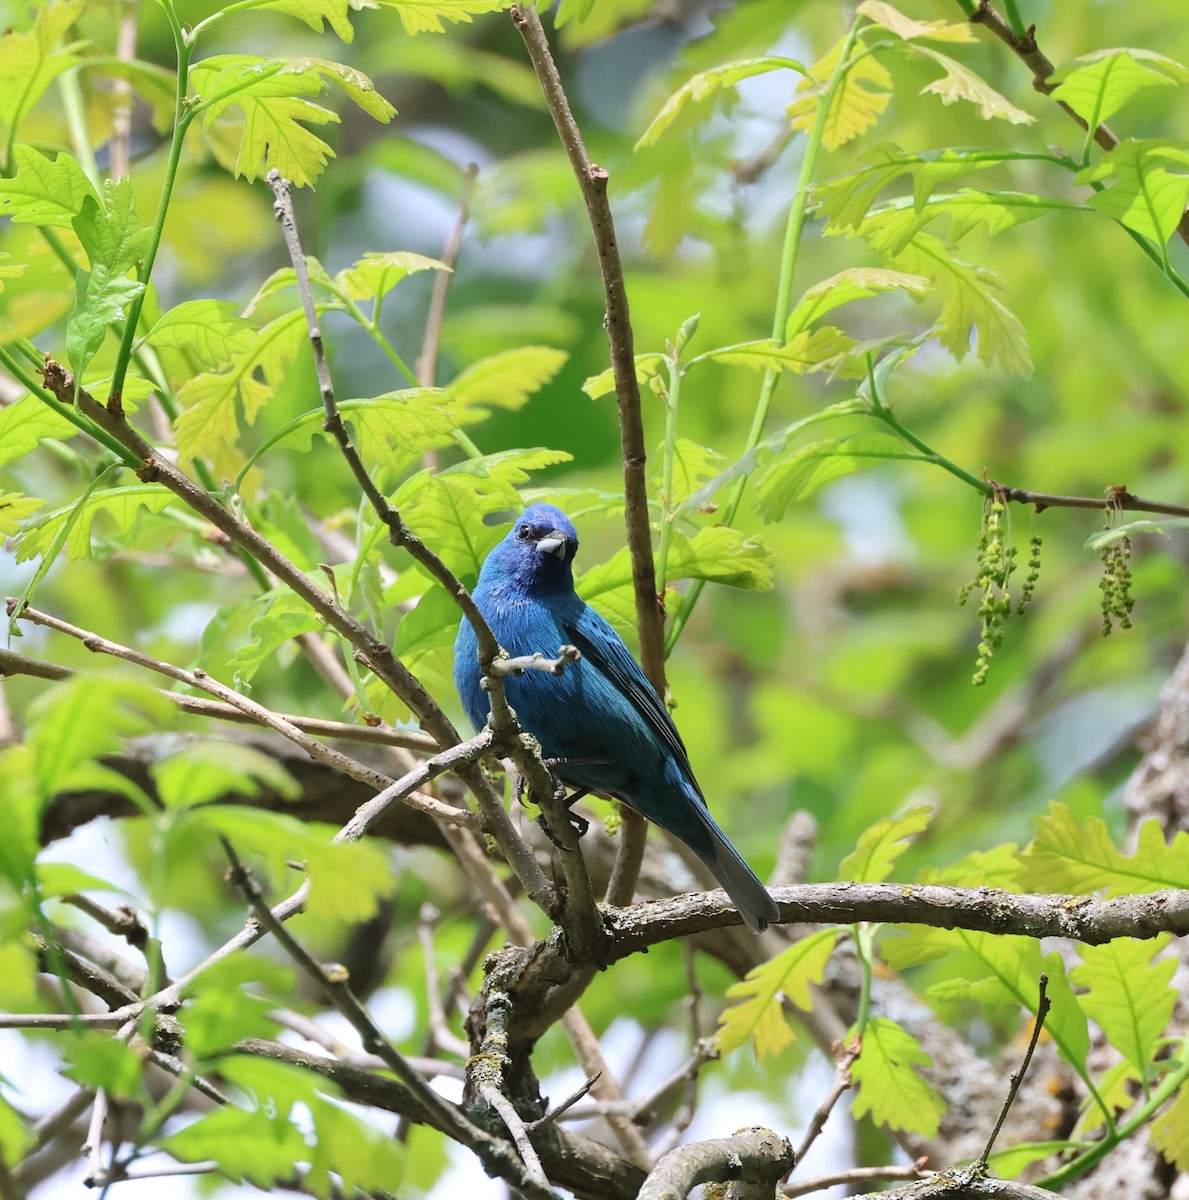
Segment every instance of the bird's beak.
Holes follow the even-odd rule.
[[[540,552],[552,555],[561,559],[566,558],[566,535],[558,530],[551,530],[546,536],[537,541],[536,549]]]

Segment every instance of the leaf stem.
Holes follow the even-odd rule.
[[[677,422],[684,367],[676,350],[666,361],[668,380],[667,394],[665,398],[666,410],[666,421],[662,465],[662,508],[656,579],[658,595],[664,597],[667,581],[667,564],[676,512],[672,501]]]
[[[125,323],[112,377],[111,394],[117,396],[121,392],[132,355],[132,348],[142,308],[147,295],[154,263],[160,244],[187,130],[194,113],[187,108],[188,77],[193,38],[187,39],[173,7],[173,0],[160,0],[174,38],[178,63],[175,99],[175,121],[165,175],[148,248],[138,275],[145,288],[132,303]]]
[[[836,65],[824,92],[820,96],[813,128],[807,141],[786,223],[771,337],[778,344],[784,343],[798,252],[807,214],[808,199],[818,156],[824,137],[827,119],[839,87],[851,65],[851,58],[861,21],[857,18],[852,21],[841,47]],[[744,453],[749,454],[761,440],[780,372],[770,369],[765,372]],[[695,580],[687,591],[668,631],[665,643],[666,656],[671,653],[700,597],[705,585],[705,580]],[[742,474],[736,481],[725,506],[722,523],[729,526],[734,523],[749,477]]]

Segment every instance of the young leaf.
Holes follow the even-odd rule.
[[[77,43],[58,49],[58,44],[84,11],[84,0],[55,0],[39,9],[31,31],[23,33],[9,29],[0,39],[0,123],[13,131],[25,114],[31,110],[54,79],[78,63]]]
[[[83,170],[71,155],[62,150],[53,160],[27,145],[19,144],[13,147],[14,173],[11,178],[0,178],[0,215],[9,215],[15,223],[71,228],[85,201],[89,196],[98,206],[99,198]]]
[[[932,1060],[912,1035],[895,1022],[885,1017],[872,1017],[863,1032],[861,1053],[850,1069],[856,1088],[851,1114],[856,1119],[869,1114],[877,1123],[892,1129],[932,1137],[936,1134],[945,1111],[945,1101],[921,1075],[916,1068],[932,1066]]]
[[[278,1001],[259,994],[261,982],[277,996],[285,997],[293,993],[294,971],[260,956],[247,957],[233,956],[210,966],[185,988],[183,995],[187,1002],[179,1014],[187,1053],[198,1061],[211,1058],[247,1037],[274,1037],[277,1025],[271,1014]]]
[[[345,1194],[391,1194],[394,1182],[403,1178],[404,1147],[401,1142],[330,1099],[320,1096],[311,1108],[317,1139],[311,1155],[310,1185],[315,1194],[322,1188],[325,1194],[332,1194],[331,1170],[341,1179]]]
[[[252,180],[274,168],[299,187],[315,181],[334,151],[307,126],[338,122],[338,115],[308,99],[332,83],[343,89],[368,115],[385,124],[396,114],[391,105],[377,93],[369,77],[351,68],[319,58],[263,58],[247,55],[219,55],[199,61],[191,70],[190,77],[207,129],[233,105],[244,113],[244,126],[234,172]]]
[[[157,1145],[181,1162],[214,1161],[222,1174],[237,1182],[245,1180],[266,1191],[279,1180],[292,1178],[295,1163],[307,1161],[311,1152],[297,1126],[289,1121],[289,1108],[281,1114],[271,1115],[273,1109],[262,1102],[260,1107],[246,1111],[233,1105],[216,1109],[181,1129],[158,1141]]]
[[[715,1042],[718,1051],[725,1054],[743,1045],[749,1038],[754,1040],[756,1056],[761,1058],[777,1054],[795,1039],[782,1011],[781,996],[806,1012],[813,1006],[810,985],[822,982],[826,966],[839,935],[836,929],[824,929],[799,940],[768,961],[750,970],[745,978],[729,987],[725,995],[732,1001],[721,1012]]]
[[[781,520],[790,505],[806,500],[828,483],[870,465],[874,461],[902,458],[908,456],[904,446],[896,437],[877,433],[852,435],[809,443],[777,457],[760,472],[756,480],[756,508],[766,522]]]
[[[1173,957],[1153,963],[1152,958],[1169,944],[1168,936],[1150,941],[1120,938],[1103,945],[1078,947],[1082,962],[1069,973],[1072,982],[1088,990],[1077,998],[1083,1010],[1100,1028],[1114,1047],[1143,1075],[1150,1067],[1160,1040],[1173,1013],[1178,993],[1170,984],[1177,965]]]
[[[881,293],[902,291],[916,299],[920,299],[931,290],[931,282],[925,277],[882,268],[849,268],[814,285],[807,290],[790,315],[786,328],[786,341],[791,341],[811,324],[834,309],[857,300],[873,297]]]
[[[55,539],[68,522],[72,522],[66,542],[69,562],[91,557],[91,537],[93,521],[101,514],[107,514],[115,523],[118,532],[125,533],[134,525],[142,510],[157,514],[178,498],[161,484],[139,484],[125,487],[94,491],[80,504],[76,502],[44,514],[22,527],[17,540],[17,560],[22,561],[47,552]]]
[[[823,131],[823,142],[827,149],[833,150],[861,135],[874,125],[890,103],[892,92],[892,76],[872,53],[865,53],[851,61],[835,90]],[[814,128],[819,104],[826,91],[844,44],[841,40],[825,57],[810,67],[796,90],[803,97],[789,105],[786,111],[793,129],[809,132]]]
[[[934,810],[925,804],[910,809],[898,817],[885,818],[877,822],[861,835],[856,850],[844,859],[839,868],[839,879],[857,882],[883,882],[890,875],[896,860],[908,847],[912,839],[927,828]]]
[[[11,493],[0,491],[0,536],[8,537],[16,534],[20,528],[21,523],[43,506],[45,501],[18,493]]]
[[[268,402],[292,365],[308,334],[303,310],[296,309],[275,319],[257,331],[249,347],[235,356],[224,370],[207,372],[189,379],[179,391],[179,401],[184,409],[177,424],[178,451],[184,463],[206,455],[222,463],[238,438],[239,428],[236,406],[237,398],[241,403],[245,421],[251,425],[262,406]]]
[[[30,1153],[37,1143],[37,1137],[26,1118],[20,1114],[4,1096],[0,1094],[0,1160],[9,1167],[15,1166]]]
[[[673,123],[688,103],[701,101],[715,94],[732,88],[742,80],[778,70],[790,69],[804,75],[807,70],[796,60],[778,56],[764,56],[720,65],[694,75],[669,97],[634,146],[636,151],[655,142]]]
[[[152,231],[140,227],[131,180],[126,176],[118,180],[105,180],[102,206],[93,195],[84,197],[79,213],[72,225],[88,256],[90,269],[78,272],[75,307],[67,321],[66,336],[67,355],[77,381],[102,344],[108,326],[124,318],[126,308],[144,291],[144,283],[128,278],[128,271],[138,263],[148,249]]]
[[[329,24],[333,31],[344,43],[349,44],[353,41],[354,31],[349,19],[349,13],[365,6],[358,0],[266,0],[253,6],[255,10],[269,10],[283,13],[301,20],[317,33],[321,33],[325,24]]]
[[[84,1030],[67,1036],[61,1052],[69,1065],[62,1073],[77,1083],[103,1090],[116,1098],[127,1100],[139,1099],[142,1089],[143,1060],[126,1042],[105,1032]]]
[[[257,331],[254,323],[234,314],[238,306],[227,300],[202,299],[182,302],[165,314],[145,336],[145,340],[155,346],[189,350],[204,367],[214,368],[252,346]]]
[[[929,21],[918,21],[910,18],[883,0],[866,0],[858,6],[857,13],[906,40],[918,39],[954,43],[977,41],[969,22],[952,23],[941,20]]]
[[[1150,1127],[1150,1139],[1152,1146],[1181,1172],[1189,1172],[1189,1084],[1182,1084],[1172,1104],[1157,1116]]]
[[[508,0],[377,0],[380,6],[395,9],[407,34],[414,35],[426,32],[435,33],[444,32],[443,21],[453,23],[471,23],[474,16],[499,11],[508,7]]]
[[[1113,526],[1109,529],[1098,530],[1084,541],[1083,548],[1098,551],[1110,543],[1124,538],[1128,538],[1138,533],[1165,533],[1170,528],[1189,528],[1189,517],[1165,517],[1156,519],[1144,519]]]
[[[445,389],[450,398],[449,411],[458,424],[468,424],[487,416],[492,407],[514,411],[523,406],[531,396],[551,381],[569,358],[565,351],[543,346],[525,346],[480,360],[461,372]]]
[[[943,104],[949,105],[961,100],[974,104],[981,119],[1003,119],[1013,124],[1033,124],[1036,117],[1013,105],[974,71],[946,55],[930,47],[917,44],[913,53],[931,58],[945,69],[945,76],[926,85],[921,94],[933,93],[939,96]]]
[[[189,812],[185,820],[223,833],[241,857],[246,854],[262,856],[275,887],[284,887],[290,870],[288,864],[295,860],[301,862],[312,887],[306,911],[347,923],[364,921],[375,913],[378,898],[391,893],[395,881],[383,851],[373,842],[331,843],[333,828],[303,821],[280,813],[227,805],[211,805]]]
[[[1137,847],[1133,855],[1125,855],[1114,847],[1106,823],[1093,816],[1080,825],[1072,811],[1064,804],[1052,803],[1047,814],[1036,819],[1037,837],[1022,855],[1025,886],[1039,892],[1073,892],[1087,895],[1103,889],[1107,895],[1189,887],[1189,832],[1179,831],[1168,844],[1156,819],[1145,821],[1140,827]]]
[[[674,445],[671,494],[665,498],[670,507],[679,507],[707,481],[715,476],[720,469],[718,464],[724,461],[724,456],[716,451],[683,437],[678,437]],[[653,459],[659,484],[663,447],[658,450]]]
[[[636,382],[642,386],[659,373],[665,361],[665,355],[657,352],[637,354],[634,358]],[[582,386],[582,390],[592,399],[598,399],[615,392],[614,368],[608,368],[598,374],[587,378]]]
[[[252,621],[249,630],[250,641],[238,648],[228,661],[228,666],[233,669],[238,686],[251,681],[260,667],[287,642],[303,634],[317,632],[325,627],[310,606],[293,592],[279,591],[263,599],[265,606],[263,612]]]
[[[339,271],[334,280],[336,288],[354,301],[377,300],[410,275],[428,270],[449,271],[453,270],[441,261],[408,251],[382,253],[370,252],[352,266]]]
[[[1068,106],[1093,129],[1110,118],[1142,90],[1155,87],[1171,87],[1189,83],[1189,70],[1179,63],[1153,51],[1133,48],[1100,50],[1074,59],[1062,66],[1050,76],[1050,82],[1058,84],[1052,97]]]
[[[1088,198],[1092,207],[1141,235],[1164,245],[1175,233],[1189,199],[1189,172],[1168,170],[1166,164],[1189,168],[1189,145],[1169,141],[1129,139],[1118,144],[1095,165],[1079,173],[1075,181],[1082,184],[1107,181],[1112,185]]]
[[[254,797],[266,789],[283,800],[295,800],[301,795],[301,787],[279,761],[250,746],[234,742],[214,740],[187,743],[181,750],[153,763],[150,770],[161,803],[168,808],[189,808],[231,796]]]
[[[701,354],[694,361],[709,359],[731,365],[742,365],[758,370],[789,370],[799,374],[824,370],[837,366],[840,358],[856,344],[854,340],[833,326],[824,326],[811,331],[803,330],[784,344],[768,338],[726,347]]]

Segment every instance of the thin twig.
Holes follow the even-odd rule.
[[[1017,35],[1007,23],[992,8],[989,0],[979,0],[978,7],[970,19],[971,23],[985,26],[1011,50],[1032,72],[1034,89],[1045,95],[1051,95],[1058,85],[1049,82],[1055,66],[1039,48],[1036,39],[1036,26],[1031,24],[1023,35]],[[1119,138],[1104,122],[1093,130],[1093,138],[1100,148],[1109,152],[1119,145]],[[1089,129],[1087,122],[1065,103],[1058,99],[1057,103],[1083,131]],[[1189,244],[1189,212],[1181,217],[1177,231],[1182,240]]]
[[[418,924],[418,939],[421,947],[425,976],[423,990],[427,1000],[430,1054],[441,1049],[465,1059],[470,1053],[470,1046],[450,1030],[440,986],[433,935],[434,925],[441,915],[438,909],[430,903],[424,903],[420,910]]]
[[[527,1124],[526,1128],[530,1133],[555,1122],[561,1118],[579,1101],[585,1097],[598,1080],[598,1075],[588,1078],[573,1092],[557,1105],[551,1106],[543,1116]]]
[[[340,973],[323,967],[289,932],[273,914],[253,878],[240,861],[229,841],[221,836],[220,841],[231,865],[232,880],[242,893],[256,919],[277,941],[294,962],[359,1033],[365,1049],[377,1054],[435,1118],[435,1123],[453,1138],[474,1151],[487,1168],[539,1200],[555,1200],[554,1193],[525,1172],[506,1147],[472,1124],[452,1105],[434,1091],[382,1033]]]
[[[106,1091],[101,1088],[96,1091],[86,1138],[82,1148],[82,1154],[87,1158],[89,1165],[86,1181],[90,1186],[94,1186],[106,1175],[106,1168],[102,1159],[103,1131],[108,1116],[108,1100]]]
[[[457,216],[445,243],[440,259],[450,270],[436,273],[428,311],[422,347],[415,364],[415,371],[419,382],[425,387],[433,387],[436,382],[438,357],[447,296],[461,247],[463,232],[469,216],[470,201],[479,169],[476,163],[470,163],[465,171],[462,182]]]
[[[438,745],[433,738],[418,732],[383,726],[373,727],[279,712],[281,717],[306,733],[324,739],[334,739],[432,752]],[[236,724],[264,727],[255,717],[230,705],[205,698],[159,689],[159,693],[177,705],[180,710],[190,715],[215,719]],[[0,648],[0,677],[17,675],[52,680],[66,680],[80,673],[68,667],[32,658]]]
[[[509,15],[523,40],[586,205],[596,247],[605,295],[605,323],[616,387],[624,478],[626,535],[631,560],[641,666],[660,697],[666,692],[662,609],[658,603],[645,474],[646,454],[639,387],[635,372],[634,341],[627,294],[607,190],[609,173],[591,161],[567,98],[540,19],[532,6],[512,5]],[[621,844],[606,896],[607,904],[625,904],[632,899],[643,858],[647,824],[635,813],[625,807],[621,829]]]
[[[1134,495],[1121,485],[1109,487],[1102,498],[1049,494],[1004,485],[992,480],[987,480],[997,493],[1001,493],[1004,501],[1034,506],[1037,512],[1056,507],[1104,510],[1127,510],[1174,516],[1189,516],[1189,505],[1179,504],[1145,499]]]
[[[928,1173],[925,1167],[926,1159],[922,1158],[912,1164],[896,1166],[857,1167],[821,1175],[800,1182],[784,1185],[779,1194],[787,1200],[791,1200],[836,1186],[851,1186],[859,1184],[926,1178]]]
[[[1031,1060],[1047,1015],[1052,1005],[1047,995],[1048,976],[1042,973],[1039,977],[1039,994],[1038,1005],[1028,1046],[1021,1064],[1017,1071],[1012,1074],[1008,1093],[997,1120],[978,1162],[985,1170],[991,1152],[1021,1085]]]
[[[112,81],[113,110],[112,115],[112,135],[110,143],[111,159],[111,178],[118,179],[129,174],[133,97],[131,81],[117,75]],[[136,59],[137,29],[139,9],[139,0],[123,0],[122,10],[116,44],[116,56],[121,63],[130,63]]]
[[[536,1151],[532,1144],[525,1124],[513,1105],[493,1083],[480,1085],[479,1094],[499,1116],[504,1123],[519,1153],[530,1176],[543,1186],[548,1187],[549,1182]]]
[[[189,671],[93,633],[46,613],[30,608],[20,609],[18,600],[9,597],[6,605],[9,616],[49,628],[77,639],[89,650],[119,658],[213,695],[250,716],[255,723],[269,727],[299,746],[313,759],[377,790],[382,795],[395,785],[391,778],[310,736],[286,719],[215,679],[202,669]],[[438,819],[475,827],[481,821],[477,815],[447,805],[433,797],[417,793],[415,784],[398,797],[409,805]]]
[[[834,1075],[829,1091],[812,1116],[804,1136],[795,1156],[795,1162],[802,1162],[814,1142],[823,1130],[834,1108],[841,1097],[852,1085],[851,1067],[860,1054],[861,1042],[856,1036],[843,1047],[838,1047]]]

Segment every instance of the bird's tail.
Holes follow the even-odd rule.
[[[684,839],[699,856],[721,884],[737,907],[745,923],[755,932],[762,932],[771,921],[779,920],[779,909],[763,885],[719,827],[703,804],[695,806],[705,837],[696,839],[688,838]]]

